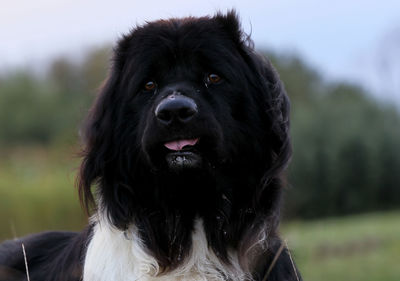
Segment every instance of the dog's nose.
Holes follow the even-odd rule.
[[[155,110],[155,115],[158,120],[165,125],[169,125],[174,122],[187,123],[195,116],[198,112],[197,106],[194,100],[188,97],[184,96],[180,94],[174,94],[176,93],[170,95],[161,101],[158,105]]]

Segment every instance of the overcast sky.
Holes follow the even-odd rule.
[[[2,0],[0,15],[0,71],[28,66],[41,67],[52,58],[62,54],[73,55],[82,55],[90,47],[115,41],[118,37],[137,24],[153,19],[192,15],[197,16],[213,14],[218,10],[236,9],[240,15],[245,32],[251,32],[257,48],[268,48],[280,52],[294,52],[302,56],[312,65],[320,70],[330,79],[345,79],[356,81],[372,91],[379,92],[382,97],[389,98],[400,104],[400,85],[397,77],[388,79],[393,84],[384,88],[382,81],[386,79],[377,71],[382,50],[386,50],[385,44],[394,44],[391,39],[393,34],[400,34],[400,0],[338,0],[332,1],[310,0],[250,0],[188,1],[166,0],[160,1],[144,0],[138,1],[112,0],[18,0],[8,1]],[[396,60],[392,53],[384,51],[383,58],[390,63]],[[400,56],[400,39],[393,48],[398,48],[397,60]],[[397,93],[392,92],[393,87],[397,85]],[[400,60],[396,64],[400,68]],[[387,75],[393,76],[393,71]]]

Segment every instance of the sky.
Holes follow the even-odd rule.
[[[312,66],[323,73],[328,80],[345,80],[359,84],[376,96],[400,104],[400,64],[400,0],[337,0],[333,1],[309,0],[251,0],[187,1],[170,0],[166,1],[108,0],[17,0],[9,1],[1,0],[0,21],[0,72],[6,72],[12,69],[30,67],[38,69],[43,68],[51,59],[61,55],[82,56],[89,48],[113,42],[136,25],[160,18],[212,15],[218,10],[225,11],[234,7],[240,15],[245,32],[250,33],[258,49],[270,49],[279,53],[292,53],[300,55]]]

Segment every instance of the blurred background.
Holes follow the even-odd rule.
[[[332,1],[324,5],[318,0],[233,1],[221,0],[216,3],[205,0],[196,3],[188,1],[140,1],[16,0],[2,3],[0,14],[0,240],[51,229],[80,230],[87,220],[79,205],[74,183],[79,160],[79,125],[94,98],[97,88],[106,77],[113,43],[122,35],[138,24],[160,18],[207,15],[233,8],[240,14],[245,32],[251,34],[257,49],[272,60],[285,84],[292,102],[292,134],[294,154],[288,173],[289,184],[286,194],[282,232],[305,280],[400,281],[400,130],[400,2],[396,0]]]

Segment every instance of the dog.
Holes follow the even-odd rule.
[[[31,280],[108,281],[229,280],[233,281],[252,280],[269,281],[301,279],[288,250],[279,237],[278,230],[283,183],[282,175],[291,157],[291,146],[289,132],[289,100],[277,73],[269,61],[255,52],[251,39],[242,30],[235,10],[208,17],[161,20],[140,25],[120,39],[116,46],[109,74],[86,118],[82,131],[83,146],[82,161],[78,176],[78,186],[82,202],[88,211],[93,213],[88,227],[80,233],[66,232],[46,232],[3,243],[0,247],[0,280],[26,280],[26,264]]]

